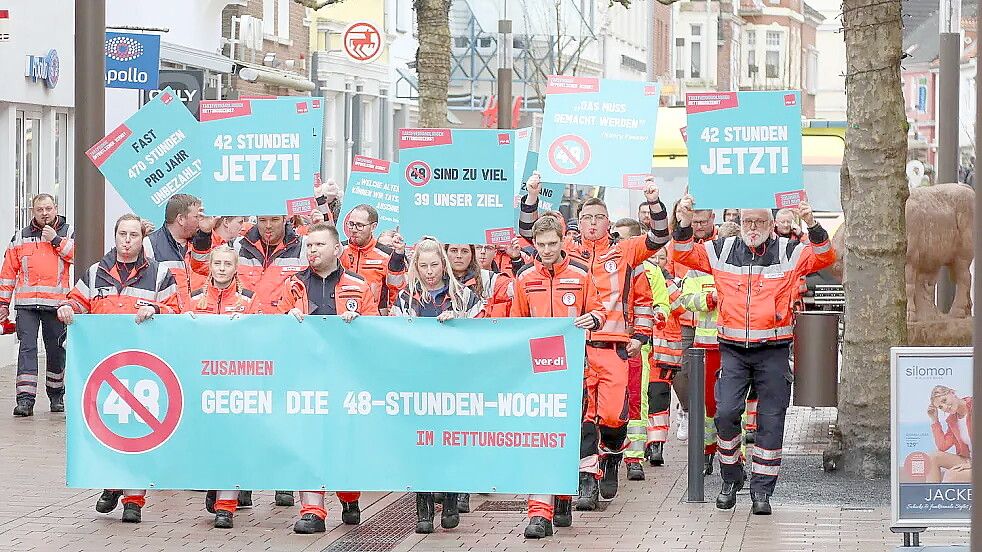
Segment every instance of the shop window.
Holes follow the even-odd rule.
[[[68,144],[69,140],[68,131],[68,113],[56,113],[55,116],[54,178],[53,187],[50,193],[57,198],[60,212],[67,213],[68,163]]]
[[[29,224],[32,217],[31,208],[31,200],[39,191],[39,164],[41,133],[41,125],[40,112],[29,112],[18,110],[16,114],[15,135],[15,179],[16,189],[15,198],[16,220],[17,227],[21,228]]]

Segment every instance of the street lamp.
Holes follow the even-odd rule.
[[[939,54],[938,119],[938,148],[936,158],[936,167],[937,183],[949,183],[958,182],[960,125],[959,116],[959,84],[962,40],[960,32],[961,0],[941,0],[939,15],[940,47]],[[937,301],[940,311],[947,313],[953,303],[955,288],[948,271],[945,267],[941,272],[937,287]]]
[[[498,58],[497,81],[498,105],[498,129],[509,129],[513,127],[512,120],[512,86],[513,74],[512,33],[512,22],[507,15],[507,0],[504,0],[503,18],[498,21]]]

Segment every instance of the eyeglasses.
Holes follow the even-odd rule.
[[[361,223],[348,220],[345,225],[349,228],[356,230],[361,230],[369,226],[374,223]]]
[[[609,220],[608,216],[603,214],[598,214],[594,215],[580,215],[579,221],[586,223],[595,224],[593,223],[599,224]]]
[[[763,220],[743,219],[741,222],[742,226],[753,228],[757,227],[764,228],[771,224],[771,221],[767,220]]]

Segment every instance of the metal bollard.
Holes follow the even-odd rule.
[[[687,474],[688,486],[687,502],[694,503],[700,503],[705,502],[704,447],[705,429],[704,425],[705,411],[705,349],[690,347],[684,353],[687,361],[689,381],[689,416],[688,439],[688,470]]]

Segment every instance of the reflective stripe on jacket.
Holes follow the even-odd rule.
[[[682,286],[681,302],[684,308],[695,316],[695,326],[694,345],[707,348],[718,348],[717,329],[717,310],[716,305],[710,305],[710,297],[715,290],[715,282],[712,275],[695,269],[688,271]]]
[[[141,254],[133,270],[123,282],[118,269],[116,248],[112,248],[101,261],[91,266],[77,283],[63,303],[71,306],[74,312],[81,314],[123,314],[136,313],[141,306],[153,306],[160,314],[172,314],[181,312],[177,296],[177,286],[173,276],[168,270],[155,261]]]
[[[266,246],[262,243],[257,226],[252,227],[245,237],[236,240],[235,248],[239,255],[238,276],[244,287],[253,290],[254,294],[250,312],[270,314],[282,312],[279,304],[286,290],[286,282],[295,274],[307,268],[308,262],[305,254],[302,240],[293,230],[288,224],[283,239],[267,257]]]

